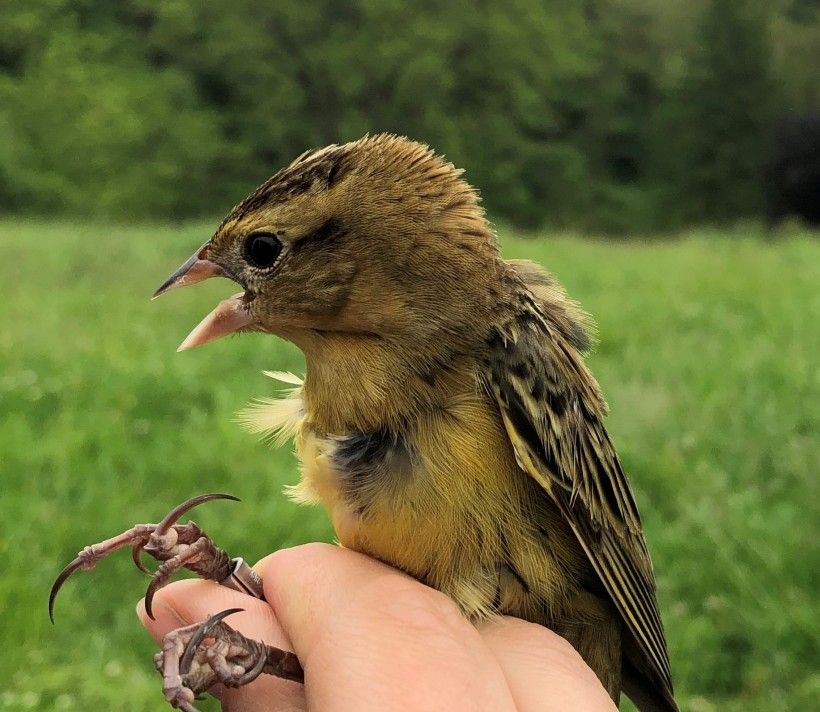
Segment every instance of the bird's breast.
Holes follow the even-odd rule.
[[[291,492],[298,501],[324,504],[341,544],[397,566],[454,598],[468,615],[481,616],[500,610],[538,619],[538,612],[556,594],[574,566],[577,555],[561,518],[533,491],[529,479],[520,470],[496,410],[479,392],[453,398],[446,406],[420,415],[400,431],[386,429],[330,435],[313,430],[307,419],[297,437],[297,451],[302,463],[302,479]]]

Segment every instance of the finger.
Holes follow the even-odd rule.
[[[287,650],[293,650],[292,646],[267,603],[209,581],[197,580],[182,580],[164,587],[156,595],[153,606],[156,620],[149,619],[141,600],[137,607],[138,617],[159,644],[164,635],[177,628],[204,621],[208,616],[229,608],[238,607],[246,610],[231,616],[226,622],[245,636]],[[245,712],[270,712],[274,710],[286,710],[294,712],[307,709],[303,686],[268,675],[262,675],[254,681],[238,689],[214,688],[211,692],[220,698],[226,712],[233,710]]]
[[[514,618],[506,617],[487,621],[479,625],[480,634],[497,659],[503,671],[519,712],[562,712],[566,710],[586,710],[590,712],[612,712],[616,707],[595,674],[566,640],[545,627]]]
[[[450,710],[459,709],[503,711],[512,709],[512,699],[498,664],[473,627],[446,596],[389,567],[356,552],[327,545],[307,545],[275,553],[256,565],[265,583],[265,593],[305,668],[307,701],[310,709],[326,712],[368,712],[372,710]]]

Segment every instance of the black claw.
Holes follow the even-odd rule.
[[[155,576],[149,585],[144,598],[144,604],[145,610],[149,618],[155,622],[155,618],[152,607],[154,594],[155,594],[158,587],[156,583],[157,579]]]
[[[62,570],[52,585],[49,596],[48,609],[49,617],[52,624],[54,623],[54,606],[57,594],[67,579],[77,570],[83,565],[83,558],[77,557]]]
[[[152,621],[155,620],[152,607],[154,597],[156,593],[162,586],[162,578],[166,577],[161,575],[162,566],[153,575],[152,579],[148,586],[144,599],[144,605],[147,614]]]
[[[145,541],[139,541],[134,544],[132,548],[132,560],[136,567],[142,572],[148,575],[152,575],[152,573],[145,565],[142,560],[142,553],[145,545]]]
[[[208,493],[193,497],[183,502],[169,512],[157,526],[154,532],[157,537],[166,533],[170,528],[184,514],[200,504],[209,501],[219,499],[223,499],[235,501],[241,501],[240,499],[232,495],[224,493]]]
[[[261,654],[254,667],[244,673],[236,682],[236,686],[240,687],[253,681],[261,674],[267,661],[267,654]]]
[[[179,671],[181,675],[187,674],[190,669],[196,649],[202,641],[218,622],[235,613],[245,611],[239,607],[225,610],[210,617],[204,621],[194,633],[188,643],[179,662]]]

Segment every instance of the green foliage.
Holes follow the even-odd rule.
[[[366,132],[395,131],[427,141],[467,170],[494,216],[522,226],[544,225],[637,233],[684,221],[720,220],[760,214],[760,163],[765,159],[771,115],[787,108],[809,109],[818,102],[816,71],[820,48],[820,12],[809,0],[780,0],[763,8],[762,0],[693,0],[685,5],[659,0],[522,0],[464,3],[357,0],[194,2],[187,0],[104,2],[100,0],[0,0],[0,209],[17,212],[165,218],[207,214],[231,204],[306,147],[357,138]]]
[[[217,281],[149,302],[150,291],[213,229],[210,224],[134,228],[86,224],[0,221],[0,282],[7,286],[0,318],[0,567],[0,644],[1,710],[162,709],[160,684],[150,662],[155,647],[134,618],[133,605],[146,586],[125,551],[69,583],[58,600],[55,627],[46,618],[46,595],[53,577],[81,546],[141,521],[154,521],[172,504],[202,491],[229,491],[243,498],[243,503],[214,503],[198,510],[196,520],[230,551],[254,560],[276,548],[333,536],[322,511],[291,505],[279,491],[298,476],[289,448],[271,449],[246,433],[231,419],[250,399],[277,391],[263,369],[302,370],[299,352],[273,337],[254,335],[219,341],[189,353],[174,354],[175,345],[229,287]],[[653,555],[680,706],[696,712],[763,712],[813,709],[820,691],[820,602],[815,592],[818,561],[818,421],[820,332],[811,325],[820,308],[820,243],[803,232],[765,243],[758,233],[740,230],[734,233],[702,232],[664,243],[610,244],[554,234],[535,240],[503,236],[504,255],[534,259],[548,267],[598,319],[600,342],[590,361],[612,405],[608,425],[635,488]]]
[[[763,203],[762,177],[769,150],[773,112],[777,104],[776,89],[770,69],[772,60],[768,33],[769,19],[764,0],[709,0],[696,32],[696,44],[686,73],[678,88],[676,99],[675,129],[681,149],[673,187],[676,195],[672,211],[677,210],[684,221],[721,222],[762,213]]]

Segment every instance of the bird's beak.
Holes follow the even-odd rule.
[[[197,325],[179,346],[177,352],[190,349],[234,332],[251,329],[255,322],[248,308],[249,300],[245,292],[241,292],[223,301]],[[191,285],[215,276],[232,277],[224,270],[206,257],[211,243],[207,242],[172,274],[154,293],[152,300],[176,287]]]
[[[168,291],[177,287],[194,284],[215,276],[227,276],[223,269],[206,258],[211,242],[207,242],[184,263],[154,292],[152,299],[155,299]]]

